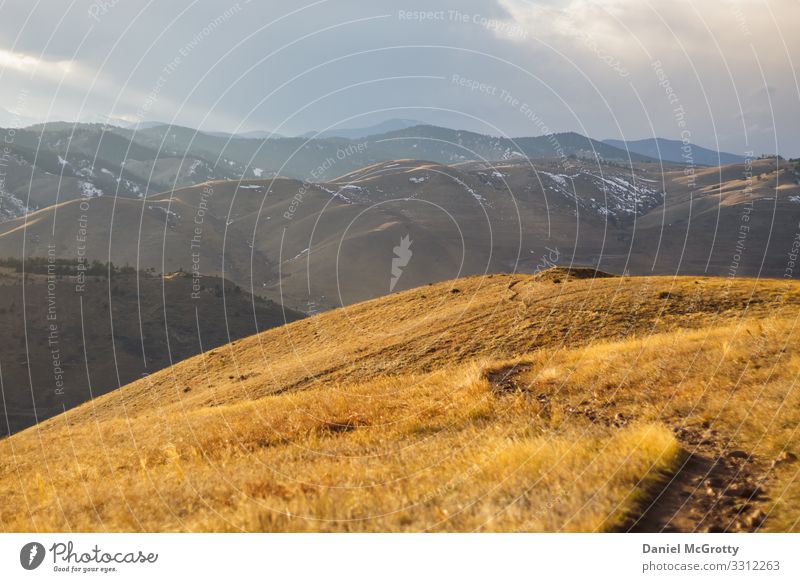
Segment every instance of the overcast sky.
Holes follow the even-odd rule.
[[[548,131],[576,131],[598,138],[686,137],[701,145],[736,152],[778,152],[790,156],[800,156],[800,88],[794,63],[800,62],[800,43],[797,39],[800,4],[795,0],[695,0],[691,1],[613,0],[598,2],[583,0],[467,0],[406,2],[338,0],[315,1],[146,0],[0,0],[0,92],[3,101],[0,122],[55,120],[156,120],[221,131],[269,129],[288,136],[332,126],[362,126],[395,116],[501,135],[538,135]]]

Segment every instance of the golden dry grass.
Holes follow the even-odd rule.
[[[525,360],[530,369],[519,378],[531,392],[548,394],[554,415],[593,415],[598,420],[621,418],[634,423],[664,423],[679,432],[693,432],[701,439],[712,439],[722,455],[731,451],[744,451],[750,456],[758,476],[769,488],[770,498],[759,503],[767,517],[762,529],[770,531],[797,531],[800,526],[800,473],[796,463],[772,463],[788,454],[800,456],[800,355],[796,317],[778,317],[750,320],[712,329],[673,332],[613,343],[605,343],[557,354],[542,353]]]
[[[494,395],[479,366],[471,366],[423,375],[382,378],[365,384],[322,388],[143,421],[147,427],[133,439],[120,421],[71,428],[67,445],[79,455],[26,473],[32,481],[4,493],[4,507],[27,507],[27,512],[3,514],[7,529],[207,530],[311,531],[524,530],[592,531],[609,527],[632,509],[646,481],[677,462],[678,448],[673,435],[662,426],[648,424],[621,431],[599,427],[553,426],[549,420],[537,421],[539,403],[523,398],[508,400]],[[17,467],[40,456],[38,446],[59,447],[59,442],[30,440],[27,447],[13,446]]]
[[[615,529],[642,509],[661,477],[682,462],[686,444],[672,434],[683,427],[710,427],[727,448],[744,448],[766,463],[795,446],[800,416],[794,382],[800,370],[794,327],[800,287],[775,281],[648,278],[588,280],[495,276],[435,285],[334,311],[247,339],[178,364],[0,443],[0,523],[5,531],[590,531]],[[798,528],[797,465],[789,463],[769,471],[768,529],[789,530]],[[505,390],[493,373],[517,364],[512,389]]]

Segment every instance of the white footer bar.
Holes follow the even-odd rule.
[[[800,536],[793,534],[64,534],[0,534],[0,580],[185,580],[186,575],[225,582],[242,579],[351,581],[490,580],[706,580],[800,580]]]

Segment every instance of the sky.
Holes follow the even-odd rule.
[[[737,153],[779,153],[788,157],[800,157],[800,86],[794,63],[800,63],[800,44],[795,37],[800,5],[797,0],[544,0],[361,1],[349,0],[169,0],[0,0],[0,126],[57,120],[113,123],[162,121],[213,131],[271,130],[285,136],[329,128],[367,126],[389,118],[403,118],[497,135],[525,136],[572,130],[595,138],[634,139],[661,136]]]

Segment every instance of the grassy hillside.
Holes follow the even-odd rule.
[[[439,531],[796,530],[800,517],[796,430],[800,417],[795,382],[800,369],[796,330],[800,284],[746,279],[596,277],[597,272],[556,270],[535,275],[475,277],[423,287],[332,311],[217,348],[152,375],[0,442],[0,523],[6,531]]]
[[[299,318],[299,314],[267,300],[255,298],[229,281],[214,277],[203,277],[197,280],[185,274],[177,273],[163,277],[127,268],[109,270],[107,265],[96,264],[90,268],[82,285],[75,277],[75,263],[60,262],[52,264],[52,274],[48,275],[49,262],[44,259],[25,263],[25,277],[6,261],[0,261],[0,331],[5,340],[0,360],[2,368],[2,414],[0,418],[0,436],[15,432],[155,371],[211,348]]]

